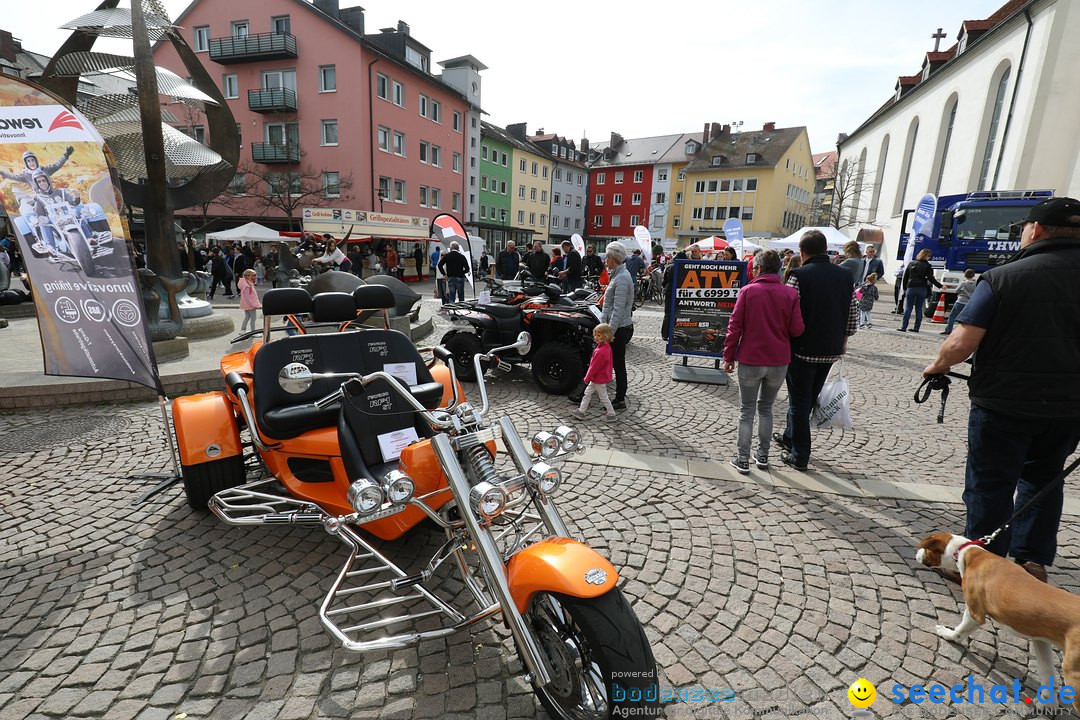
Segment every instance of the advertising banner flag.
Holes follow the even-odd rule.
[[[651,263],[652,259],[652,247],[651,234],[645,226],[637,225],[634,230],[634,238],[642,252],[642,255],[647,265]]]
[[[468,268],[466,276],[469,286],[473,288],[472,262],[468,234],[462,223],[455,217],[448,213],[441,213],[432,220],[429,230],[430,236],[439,240],[443,246],[445,251],[449,251],[451,241],[459,244],[459,250],[465,257],[468,262]]]
[[[723,228],[725,239],[730,246],[738,248],[739,252],[739,257],[744,257],[744,252],[743,241],[744,233],[741,221],[737,218],[730,218],[724,222]]]
[[[928,237],[927,231],[932,229],[937,206],[937,199],[934,194],[928,193],[920,200],[912,217],[911,236],[919,236]]]
[[[583,258],[586,252],[586,247],[583,239],[581,235],[575,232],[570,238],[573,247]]]
[[[46,374],[127,380],[160,390],[140,289],[118,205],[118,191],[101,136],[84,116],[44,90],[16,78],[0,75],[0,201],[15,231],[30,278],[42,344]]]
[[[739,291],[746,281],[746,263],[741,261],[703,261],[680,259],[675,262],[671,311],[667,354],[672,355],[721,358],[728,322],[733,312]]]

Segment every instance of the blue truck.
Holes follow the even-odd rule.
[[[920,239],[915,249],[915,254],[924,249],[931,249],[932,255],[931,262],[938,280],[943,283],[947,306],[954,302],[956,289],[966,269],[972,269],[978,274],[1005,262],[1019,250],[1021,228],[1013,224],[1025,217],[1031,207],[1054,196],[1052,190],[1026,190],[1022,191],[983,191],[954,195],[941,196],[938,201],[938,212],[928,238]],[[915,211],[909,208],[903,214],[897,260],[903,259],[910,234],[910,220]],[[937,303],[931,300],[926,313],[931,314]]]

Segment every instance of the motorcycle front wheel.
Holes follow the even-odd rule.
[[[542,687],[533,686],[537,696],[551,717],[557,720],[605,720],[612,717],[659,717],[659,707],[656,663],[643,627],[619,589],[615,588],[600,597],[585,599],[544,592],[535,595],[524,617],[536,636],[552,672],[552,682]]]
[[[79,232],[75,231],[68,232],[68,243],[71,250],[86,276],[96,276],[96,270],[92,252],[87,241],[82,236]]]

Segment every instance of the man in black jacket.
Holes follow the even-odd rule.
[[[1063,505],[1063,483],[1054,481],[1080,442],[1080,253],[1080,201],[1070,198],[1054,198],[1034,206],[1024,220],[1019,252],[1006,263],[982,274],[951,335],[942,345],[936,359],[922,372],[926,377],[942,374],[974,353],[968,392],[972,401],[968,424],[968,450],[963,498],[967,509],[966,537],[979,539],[1005,524],[1016,510],[1049,484],[1055,486],[1014,521],[1011,528],[999,534],[987,549],[1000,555],[1010,554],[1034,576],[1045,581],[1047,566],[1052,564],[1056,553],[1056,537]]]
[[[559,278],[565,280],[567,289],[571,292],[582,287],[582,260],[581,256],[573,247],[571,241],[563,241],[561,245],[565,258],[565,269],[559,272]]]
[[[551,258],[543,249],[543,244],[539,241],[535,241],[533,252],[528,255],[526,259],[526,264],[533,277],[542,282],[546,276],[549,267],[551,263]]]
[[[583,259],[584,274],[595,279],[598,278],[604,268],[604,262],[596,253],[595,246],[588,246],[586,250],[586,255]]]
[[[787,426],[782,434],[774,432],[773,439],[783,448],[781,462],[798,470],[806,470],[811,450],[810,417],[813,407],[834,363],[842,358],[847,349],[847,338],[857,331],[858,306],[854,294],[854,284],[851,272],[830,262],[827,253],[827,240],[820,231],[812,230],[803,234],[799,246],[803,266],[792,272],[788,284],[798,290],[805,331],[800,337],[792,339],[792,358],[787,370],[786,383],[789,395]]]
[[[513,240],[506,243],[505,249],[499,253],[496,263],[496,277],[505,280],[514,280],[517,276],[520,264],[520,257],[516,250],[516,245]]]
[[[449,252],[445,253],[438,263],[438,268],[447,278],[447,291],[443,299],[443,304],[458,301],[465,301],[465,280],[469,270],[469,262],[461,251],[459,245],[456,241],[451,243]]]

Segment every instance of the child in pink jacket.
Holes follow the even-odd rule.
[[[597,395],[606,412],[605,419],[610,420],[617,417],[607,392],[607,384],[613,380],[613,356],[612,349],[610,344],[614,338],[614,331],[608,323],[600,323],[594,330],[593,335],[596,345],[589,367],[584,379],[587,384],[579,408],[574,410],[573,414],[579,418],[584,418],[593,394]]]
[[[244,311],[244,317],[241,332],[245,331],[250,321],[252,331],[256,330],[257,310],[262,307],[255,287],[256,277],[255,269],[246,269],[237,284],[240,291],[240,309]]]

